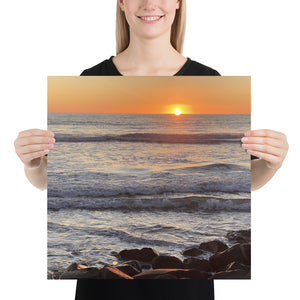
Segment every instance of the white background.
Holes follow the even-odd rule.
[[[186,39],[183,55],[217,69],[222,75],[250,75],[252,79],[252,129],[268,128],[283,132],[287,135],[291,147],[283,166],[266,186],[252,194],[252,281],[215,281],[215,300],[238,299],[295,299],[299,298],[298,279],[299,262],[298,258],[299,199],[297,173],[299,166],[299,140],[298,136],[299,126],[298,112],[299,88],[299,21],[297,1],[219,0],[203,1],[189,0]],[[47,75],[79,75],[83,69],[90,67],[115,54],[114,30],[115,26],[115,1],[95,0],[78,1],[74,0],[28,1],[2,1],[0,10],[1,40],[0,72],[1,126],[1,203],[0,216],[1,228],[1,293],[5,299],[74,299],[76,281],[46,281],[47,265],[47,224],[46,207],[47,195],[30,185],[25,177],[22,165],[14,151],[13,142],[19,131],[31,128],[47,128]]]

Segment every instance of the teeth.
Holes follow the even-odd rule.
[[[160,19],[160,17],[158,16],[156,17],[142,17],[140,18],[146,21],[152,21]]]

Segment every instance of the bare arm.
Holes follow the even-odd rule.
[[[262,159],[256,159],[251,161],[251,191],[253,191],[257,190],[266,184],[275,174],[277,170],[267,167],[266,163],[267,162]]]
[[[16,152],[19,157],[23,163],[26,176],[31,183],[38,188],[43,190],[47,188],[47,158],[45,154],[49,153],[50,149],[52,149],[55,142],[54,135],[51,131],[36,129],[33,129],[20,132],[17,138],[14,143]]]
[[[251,163],[251,190],[254,191],[260,188],[266,184],[275,174],[282,164],[287,154],[289,146],[287,140],[286,136],[282,133],[271,130],[265,130],[257,130],[249,131],[245,133],[245,137],[242,138],[243,145],[241,146],[250,154],[258,157],[260,159],[252,160]]]
[[[26,176],[31,183],[33,185],[38,188],[42,190],[45,190],[47,187],[47,157],[45,156],[40,158],[40,163],[38,166],[34,167],[29,167],[25,165],[24,168],[24,169]]]

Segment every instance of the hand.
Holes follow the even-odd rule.
[[[242,139],[242,147],[250,154],[260,158],[266,161],[268,167],[276,170],[280,168],[287,154],[289,146],[287,140],[286,136],[282,133],[271,130],[254,130],[250,131],[247,131]]]
[[[16,153],[24,164],[25,166],[30,167],[36,167],[40,165],[41,159],[45,154],[49,153],[49,151],[53,146],[55,142],[54,133],[50,131],[46,130],[34,129],[30,129],[32,130],[27,130],[20,132],[17,138],[14,143]]]

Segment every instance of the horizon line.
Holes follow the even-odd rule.
[[[138,114],[153,115],[175,115],[174,113],[99,113],[81,112],[51,112],[47,111],[47,113],[54,113],[69,114],[67,113],[74,114],[130,114],[134,115]],[[177,115],[178,117],[181,115],[218,115],[231,115],[238,114],[251,115],[251,113],[191,113],[193,114],[186,113],[182,113],[179,115]]]

